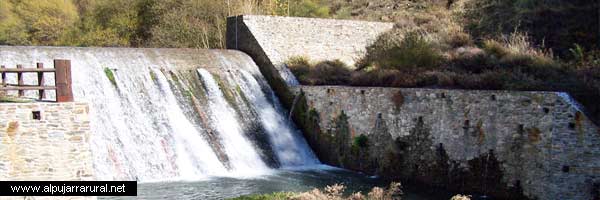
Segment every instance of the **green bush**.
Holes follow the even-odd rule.
[[[368,137],[366,135],[362,134],[361,135],[354,137],[353,142],[353,146],[360,147],[360,148],[364,148],[368,146]]]
[[[44,1],[30,0],[15,1],[3,0],[0,4],[0,44],[19,45],[59,45],[61,40],[65,38],[67,32],[71,29],[78,18],[78,14],[75,6],[71,1],[59,0],[46,0]]]
[[[295,1],[289,5],[291,10],[290,13],[291,16],[308,17],[326,18],[330,16],[330,10],[328,6],[325,1],[315,0],[302,0],[298,1]]]

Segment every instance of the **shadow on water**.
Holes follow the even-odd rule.
[[[349,171],[336,169],[312,169],[310,170],[277,170],[273,174],[255,178],[241,179],[237,178],[215,177],[203,181],[193,182],[171,182],[143,183],[138,185],[138,197],[99,197],[99,199],[223,199],[232,198],[244,195],[270,193],[283,191],[302,192],[310,190],[314,188],[323,188],[328,185],[332,185],[336,183],[340,183],[346,185],[346,193],[361,192],[366,195],[373,186],[386,187],[390,183],[379,178],[371,177]],[[404,194],[403,199],[413,200],[446,199],[450,199],[451,194],[445,191],[429,191],[407,185],[403,185]]]

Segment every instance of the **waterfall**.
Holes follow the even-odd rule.
[[[271,144],[274,149],[279,162],[285,167],[293,167],[319,164],[320,163],[314,154],[311,150],[299,131],[294,127],[292,122],[286,117],[285,112],[282,106],[271,89],[261,75],[254,63],[241,63],[236,65],[237,70],[233,78],[241,89],[245,96],[251,101],[253,109],[257,111],[262,125],[266,130]],[[219,60],[227,66],[232,66],[231,61],[227,59],[222,58]]]
[[[52,59],[70,59],[72,64],[73,89],[75,101],[88,102],[91,127],[90,143],[97,180],[137,180],[141,181],[196,180],[211,176],[226,176],[243,177],[263,174],[270,171],[265,156],[269,151],[247,136],[254,134],[254,129],[265,133],[275,158],[284,167],[294,167],[310,165],[319,163],[299,132],[285,116],[285,112],[250,57],[237,51],[185,49],[84,48],[60,47],[16,47],[0,46],[0,63],[10,68],[20,63],[29,68],[35,66],[35,62],[43,62],[45,67],[52,67]],[[212,74],[217,73],[229,81],[222,81],[228,88],[239,88],[240,92],[235,92],[235,99],[248,98],[248,104],[230,104]],[[37,79],[35,73],[24,76],[26,84],[35,84]],[[37,91],[27,91],[26,96],[36,97]],[[53,83],[53,75],[45,74],[47,82]],[[48,99],[54,98],[54,92],[48,92]],[[108,78],[108,72],[113,73],[114,81]],[[16,78],[9,75],[9,81],[14,82]],[[257,115],[251,119],[247,117]]]
[[[266,165],[261,159],[252,145],[243,134],[233,108],[227,103],[223,94],[213,76],[206,69],[197,69],[198,72],[206,89],[207,94],[209,101],[210,116],[213,127],[218,131],[234,171],[238,173],[246,173],[255,174],[268,169]]]

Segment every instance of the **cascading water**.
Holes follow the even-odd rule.
[[[285,116],[285,111],[264,79],[257,79],[256,77],[262,77],[258,69],[254,63],[240,63],[235,65],[237,70],[229,69],[236,72],[233,78],[244,94],[250,101],[254,110],[256,110],[260,118],[260,121],[269,136],[270,143],[274,149],[279,161],[283,167],[293,167],[320,164],[320,163],[314,154],[310,149],[301,134]],[[220,57],[220,61],[226,66],[235,66],[227,59]]]
[[[137,180],[146,181],[172,179],[198,179],[211,174],[225,174],[226,170],[220,162],[200,134],[201,128],[188,120],[179,106],[166,78],[162,73],[156,71],[155,66],[167,66],[167,59],[161,63],[149,57],[149,54],[129,49],[101,49],[30,47],[2,47],[0,60],[7,65],[24,64],[32,67],[34,62],[42,62],[51,67],[53,58],[63,58],[72,60],[73,91],[76,100],[89,102],[92,133],[90,140],[97,180]],[[109,70],[115,75],[114,84],[105,76],[105,70]],[[157,75],[154,78],[150,76],[151,72]]]
[[[72,63],[73,90],[76,101],[88,102],[90,106],[90,117],[92,133],[90,140],[97,180],[128,180],[155,181],[189,179],[201,179],[206,176],[242,176],[260,174],[269,171],[265,161],[258,156],[255,141],[249,141],[245,135],[254,133],[241,131],[244,123],[226,101],[215,80],[207,70],[196,70],[200,67],[227,74],[232,80],[226,84],[238,84],[229,88],[239,87],[250,103],[240,111],[253,110],[258,113],[260,124],[267,134],[274,153],[283,167],[290,167],[319,163],[299,133],[285,117],[283,110],[256,66],[248,56],[234,51],[179,49],[78,48],[56,47],[12,47],[0,46],[0,62],[8,67],[22,64],[28,67],[34,66],[35,62],[43,62],[47,67],[52,66],[52,59],[69,59]],[[36,75],[24,76],[27,84],[36,84]],[[109,72],[114,74],[114,84],[107,76]],[[47,82],[53,82],[52,75],[46,75]],[[31,96],[37,95],[34,91],[25,93]],[[193,87],[201,82],[204,88]],[[53,98],[53,92],[47,96]],[[13,76],[8,81],[15,81]]]
[[[267,165],[263,162],[252,145],[243,134],[233,108],[227,103],[223,94],[213,76],[206,69],[197,69],[198,72],[206,89],[207,94],[209,101],[210,119],[211,117],[212,126],[219,132],[223,145],[228,156],[231,161],[230,163],[233,169],[236,173],[253,174],[258,174],[268,169]]]

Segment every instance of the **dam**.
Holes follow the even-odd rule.
[[[76,101],[89,102],[91,131],[90,142],[97,180],[134,180],[145,181],[189,179],[194,180],[210,176],[249,176],[267,173],[270,165],[279,167],[311,165],[320,164],[299,132],[283,114],[282,108],[250,58],[239,52],[224,50],[161,49],[78,48],[56,47],[1,47],[0,55],[5,65],[12,66],[17,64],[34,65],[33,61],[50,63],[53,58],[72,59],[73,71],[74,97]],[[111,72],[115,79],[107,78],[106,72]],[[25,81],[34,81],[26,76]]]
[[[407,182],[406,199],[448,199],[445,189],[510,199],[518,197],[545,199],[589,199],[600,181],[599,173],[600,131],[568,94],[556,92],[471,91],[409,88],[371,88],[336,86],[300,86],[283,62],[293,56],[306,56],[318,59],[339,59],[351,65],[376,35],[392,28],[391,24],[366,22],[263,16],[240,16],[228,18],[227,50],[136,48],[104,48],[0,46],[0,64],[12,67],[18,64],[33,66],[40,61],[50,67],[53,59],[71,59],[74,103],[63,104],[41,103],[0,103],[0,154],[0,177],[7,179],[30,180],[64,179],[75,180],[138,180],[141,198],[222,199],[248,194],[281,191],[302,191],[342,182],[356,192],[384,184],[383,177]],[[441,188],[439,194],[411,190],[409,183],[423,184],[428,188]],[[365,136],[370,143],[364,148],[353,146],[354,139]],[[31,121],[29,113],[42,110],[42,122]],[[38,166],[42,172],[23,170],[23,166]],[[25,83],[34,84],[37,76],[25,76]],[[54,155],[41,154],[49,145]],[[28,91],[24,96],[37,97],[36,91]],[[53,117],[69,119],[63,122],[52,121]],[[45,100],[52,100],[56,95],[50,92]],[[16,76],[9,76],[7,81],[16,82]],[[297,34],[290,40],[288,30]],[[342,33],[338,30],[357,30]]]

